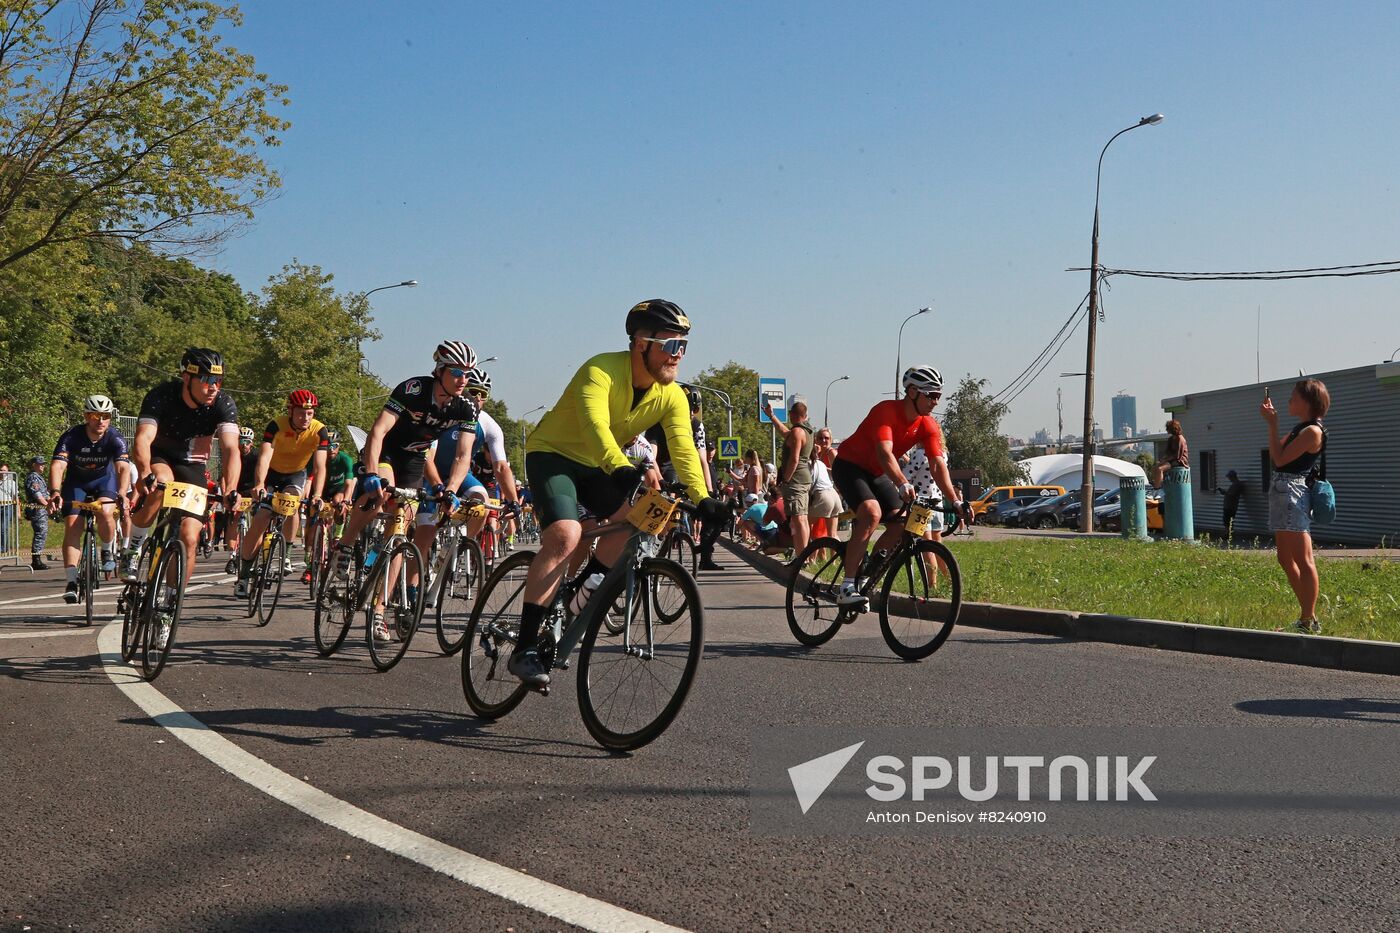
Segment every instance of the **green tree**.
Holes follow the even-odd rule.
[[[219,30],[242,23],[238,9],[208,0],[7,0],[0,15],[0,139],[5,140],[0,165],[0,270],[53,245],[114,237],[178,248],[205,248],[233,230],[280,182],[258,153],[262,147],[276,145],[288,124],[269,109],[286,103],[285,89],[256,70],[253,58],[227,45]]]
[[[246,370],[231,369],[228,385],[239,402],[242,422],[258,427],[285,410],[285,395],[296,388],[311,388],[320,399],[318,418],[339,431],[351,423],[367,429],[380,410],[386,387],[370,374],[360,375],[360,343],[380,336],[369,325],[369,306],[363,293],[337,293],[332,286],[333,276],[317,266],[294,261],[270,279],[250,313],[252,329],[256,332],[256,348]]]
[[[1026,481],[1024,467],[1013,460],[1000,426],[1008,408],[1004,403],[996,402],[984,392],[988,380],[969,377],[964,378],[955,391],[947,398],[945,412],[941,422],[950,453],[950,469],[980,469],[983,486],[1008,485]]]
[[[761,460],[768,461],[772,454],[772,427],[759,422],[757,404],[759,377],[758,372],[732,360],[723,365],[705,370],[687,382],[726,392],[733,406],[733,423],[734,435],[740,438],[741,454],[752,448],[758,449]],[[702,391],[703,403],[702,416],[707,438],[712,441],[729,433],[728,413],[718,397],[711,393]]]

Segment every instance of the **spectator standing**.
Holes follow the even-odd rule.
[[[807,420],[808,406],[804,397],[794,394],[789,398],[787,408],[790,424],[784,425],[773,419],[774,425],[784,439],[777,476],[795,552],[799,553],[806,547],[810,534],[808,513],[812,478],[810,465],[815,441],[815,431]],[[765,404],[765,413],[773,417],[771,405]]]
[[[1258,410],[1267,423],[1270,456],[1274,469],[1268,492],[1270,529],[1275,535],[1277,557],[1299,602],[1300,615],[1290,628],[1295,632],[1317,634],[1322,630],[1315,614],[1319,590],[1319,578],[1312,551],[1310,486],[1327,441],[1327,435],[1321,419],[1330,408],[1330,394],[1321,380],[1305,379],[1295,383],[1288,402],[1288,413],[1300,420],[1285,437],[1279,437],[1278,415],[1268,394]]]
[[[813,455],[822,462],[829,472],[834,462],[836,454],[833,442],[833,437],[829,427],[824,427],[816,432]]]
[[[843,510],[842,502],[831,481],[829,469],[815,448],[811,458],[812,485],[809,500],[809,518],[812,524],[812,537],[833,536],[837,532],[835,521]],[[820,429],[816,436],[816,443],[820,444],[824,432],[829,446],[830,434],[826,429]]]
[[[1236,471],[1232,469],[1225,474],[1228,482],[1223,494],[1223,521],[1227,537],[1233,534],[1233,525],[1237,511],[1245,490],[1245,485],[1240,479]]]
[[[742,469],[732,467],[730,472],[734,479],[739,481],[741,493],[746,500],[748,495],[761,495],[765,488],[763,470],[756,448],[751,448],[743,454]]]
[[[18,479],[7,463],[0,462],[0,555],[13,548],[17,548],[17,540],[11,536],[16,534],[16,528],[11,519],[11,510],[18,507],[19,495],[19,486]]]
[[[46,570],[47,566],[44,561],[43,552],[47,544],[49,509],[48,482],[42,474],[45,462],[43,457],[35,456],[28,461],[30,469],[25,480],[26,509],[25,515],[33,530],[33,539],[31,545],[31,567],[36,570]]]
[[[1165,427],[1169,436],[1166,445],[1165,457],[1156,464],[1154,475],[1154,487],[1161,487],[1166,471],[1174,467],[1189,467],[1189,455],[1187,443],[1178,420],[1173,419],[1167,422]]]

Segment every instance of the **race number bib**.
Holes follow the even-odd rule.
[[[407,526],[407,514],[405,510],[401,509],[395,516],[392,532],[393,536],[402,536],[406,534]]]
[[[905,523],[905,529],[910,533],[916,536],[922,536],[926,531],[933,511],[927,506],[915,502],[911,507]]]
[[[627,517],[627,521],[648,535],[660,535],[671,520],[678,506],[656,490],[648,490],[645,496],[634,505]]]
[[[249,511],[252,505],[252,501],[249,497],[239,496],[235,508],[236,511],[241,513]]]
[[[473,501],[462,503],[452,514],[452,518],[458,521],[464,522],[471,519],[484,517],[487,513],[486,506],[478,502]]]
[[[300,496],[293,493],[283,493],[279,492],[272,495],[271,506],[274,513],[280,516],[288,517],[294,515],[300,502]]]
[[[199,516],[203,515],[206,509],[207,501],[207,490],[196,485],[174,482],[169,482],[165,487],[162,506],[166,508],[172,508]]]

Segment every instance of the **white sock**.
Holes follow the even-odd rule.
[[[129,542],[131,547],[139,549],[150,531],[150,527],[143,527],[133,524]]]
[[[65,572],[68,583],[76,583],[78,575],[78,567],[66,567]]]
[[[851,576],[847,576],[843,578],[842,587],[845,588],[849,587],[854,588],[856,583],[856,578]]]

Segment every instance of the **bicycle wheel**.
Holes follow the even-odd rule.
[[[141,547],[135,577],[136,582],[124,584],[123,591],[119,599],[119,604],[123,613],[123,623],[121,656],[124,662],[131,662],[139,649],[143,636],[143,625],[146,598],[149,590],[151,551],[150,547]]]
[[[322,657],[328,657],[340,647],[351,627],[354,617],[354,594],[358,591],[350,578],[343,582],[344,593],[334,598],[330,591],[334,574],[329,562],[314,591],[314,637],[318,652]]]
[[[270,623],[279,599],[284,579],[283,567],[287,549],[286,539],[279,534],[274,536],[272,543],[264,552],[258,581],[260,590],[257,596],[256,610],[258,618],[258,626],[263,627]]]
[[[480,591],[484,564],[479,544],[464,537],[458,541],[457,550],[450,562],[442,569],[442,576],[435,613],[437,637],[441,651],[450,656],[460,650],[470,624],[472,611]]]
[[[535,552],[524,551],[515,553],[500,563],[484,584],[472,612],[463,644],[462,681],[464,695],[470,709],[479,717],[494,720],[510,712],[524,699],[528,689],[507,671],[507,663],[517,641],[525,581]]]
[[[85,626],[91,626],[94,618],[94,593],[97,586],[97,561],[95,537],[90,523],[83,535],[80,564],[78,570],[79,584],[85,606]]]
[[[683,568],[668,559],[647,559],[633,575],[622,574],[593,597],[597,609],[610,608],[626,621],[625,636],[599,636],[605,614],[596,610],[581,643],[577,678],[579,710],[589,732],[602,747],[617,751],[636,750],[657,738],[672,722],[684,703],[703,652],[703,611],[697,586]],[[670,623],[660,620],[652,594],[664,594],[675,603],[666,607]]]
[[[699,561],[698,554],[691,536],[677,527],[669,535],[666,550],[660,556],[673,560],[693,576],[697,574]]]
[[[381,554],[379,560],[384,562],[384,569],[372,587],[365,606],[367,640],[372,663],[381,672],[390,670],[403,657],[417,629],[423,610],[422,586],[411,592],[408,581],[412,574],[421,582],[425,578],[421,553],[412,541],[401,541],[386,554]],[[387,641],[381,642],[374,637],[372,618],[376,605],[381,599],[384,616],[391,638]],[[398,560],[398,568],[394,568],[394,560]]]
[[[845,543],[831,536],[812,540],[794,562],[799,571],[793,573],[787,584],[785,603],[787,617],[791,632],[800,643],[809,647],[819,646],[832,638],[841,625],[850,619],[851,610],[843,609],[836,604],[843,572]]]
[[[329,551],[329,529],[326,521],[318,517],[312,534],[311,545],[306,554],[307,566],[310,575],[309,586],[309,592],[314,599],[319,590],[320,580],[328,569],[327,562]]]
[[[142,667],[145,681],[154,681],[165,665],[174,643],[183,601],[184,590],[185,557],[183,543],[173,539],[163,550],[149,582],[144,614],[141,647]],[[162,627],[160,621],[163,615],[168,623],[168,629],[163,642],[160,637]]]
[[[910,661],[921,660],[936,651],[951,634],[960,610],[961,588],[959,568],[950,550],[940,542],[920,541],[889,569],[882,586],[879,613],[881,631],[889,647],[897,656]]]

